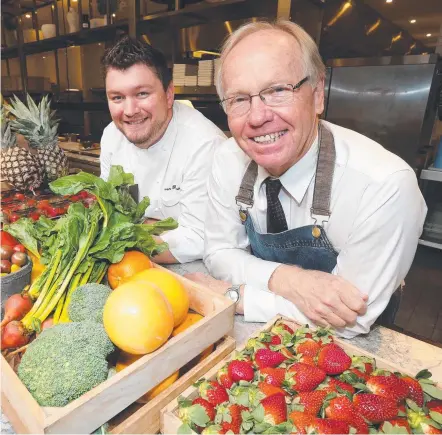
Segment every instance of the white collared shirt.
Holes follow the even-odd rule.
[[[350,338],[358,334],[369,332],[369,328],[386,307],[391,296],[405,277],[413,260],[426,215],[427,208],[418,186],[414,172],[402,159],[386,150],[376,142],[351,130],[325,122],[334,135],[336,159],[331,198],[331,216],[325,224],[325,230],[330,241],[338,253],[337,264],[332,273],[343,277],[369,296],[367,314],[358,317],[356,326],[336,331],[342,336]],[[265,322],[277,314],[282,314],[293,318],[302,324],[311,323],[294,304],[268,290],[268,284],[270,277],[279,264],[254,257],[250,252],[250,244],[245,229],[239,218],[235,197],[250,159],[231,138],[216,150],[208,188],[209,198],[205,229],[205,263],[212,275],[236,284],[245,284],[244,308],[246,321]],[[283,186],[279,195],[286,217],[289,229],[315,224],[310,214],[314,187],[314,180],[318,151],[317,139],[304,157],[279,178]],[[260,167],[254,189],[254,207],[248,210],[257,231],[266,233],[266,214],[267,204],[264,180],[269,174]]]
[[[169,246],[170,251],[181,264],[202,258],[204,245],[203,241],[205,208],[207,201],[207,180],[215,147],[227,139],[222,131],[198,111],[176,101],[173,107],[173,116],[162,138],[148,149],[140,149],[130,142],[117,128],[113,122],[106,127],[102,135],[100,160],[101,170],[101,178],[107,179],[111,165],[122,165],[125,171],[132,173],[139,190],[139,200],[147,195],[150,199],[150,205],[146,211],[146,217],[157,219],[172,217],[178,221],[179,227],[160,236]]]

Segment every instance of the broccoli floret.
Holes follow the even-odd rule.
[[[103,323],[103,309],[107,299],[112,292],[110,288],[102,284],[90,283],[91,284],[86,284],[79,287],[73,291],[70,302],[68,306],[68,313],[70,320],[74,322],[93,321],[99,323]]]
[[[18,376],[39,404],[43,406],[61,407],[82,395],[107,379],[108,373],[108,364],[105,358],[115,349],[101,324],[92,322],[83,322],[81,323],[73,323],[59,324],[44,330],[28,347],[18,367]]]

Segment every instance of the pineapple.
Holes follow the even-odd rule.
[[[43,181],[43,172],[36,158],[27,150],[16,145],[16,138],[15,133],[11,132],[11,125],[2,112],[1,137],[1,155],[2,159],[1,170],[2,176],[11,184],[16,188],[20,190],[33,190],[39,187]]]
[[[38,107],[28,93],[27,98],[27,106],[23,103],[15,96],[11,106],[7,109],[17,118],[11,122],[11,127],[25,137],[31,147],[37,150],[37,156],[40,163],[44,170],[46,178],[49,182],[63,176],[67,175],[69,170],[67,157],[57,144],[57,139],[58,119],[55,119],[55,111],[51,111],[48,95],[44,96]]]

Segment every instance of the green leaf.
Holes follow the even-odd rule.
[[[426,369],[423,369],[416,374],[415,378],[418,379],[426,379],[431,378],[432,375],[433,374]]]
[[[262,404],[260,404],[252,411],[252,415],[254,419],[258,422],[263,422],[265,416],[265,412],[264,408]]]
[[[260,423],[259,423],[254,426],[254,433],[262,433],[271,427],[272,426],[268,423],[264,422]]]
[[[150,199],[147,197],[145,197],[137,204],[134,216],[134,221],[135,223],[141,220],[141,219],[144,215],[146,210],[149,207],[150,203]]]
[[[34,221],[28,218],[21,218],[15,222],[4,226],[4,230],[6,231],[16,238],[28,250],[33,254],[38,257],[40,257],[38,246],[38,241],[36,237],[36,233],[34,227]]]
[[[178,427],[177,434],[185,435],[192,434],[192,430],[188,424],[184,424]]]
[[[410,399],[406,399],[406,403],[407,405],[411,410],[416,412],[420,412],[421,410],[415,402]]]
[[[178,404],[180,408],[183,408],[190,407],[192,403],[192,401],[187,398],[184,398],[184,397],[180,395],[177,399]]]
[[[426,393],[432,397],[436,399],[442,400],[442,390],[441,390],[433,385],[425,384],[421,384],[424,391]]]
[[[134,178],[133,174],[129,173],[125,173],[123,167],[120,165],[114,165],[110,167],[109,175],[107,181],[109,183],[113,186],[116,187],[123,185],[134,185]]]
[[[294,426],[290,423],[288,422],[284,422],[277,425],[271,427],[267,429],[262,433],[266,434],[285,434],[290,433],[293,427]]]
[[[206,425],[210,420],[203,406],[202,406],[198,404],[194,404],[196,405],[192,405],[189,409],[189,416],[192,422],[201,427],[205,427]]]
[[[432,419],[438,423],[442,425],[442,414],[438,412],[434,411],[430,411],[429,414]]]

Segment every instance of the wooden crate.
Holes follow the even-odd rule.
[[[226,336],[220,342],[209,356],[187,372],[168,388],[146,404],[134,404],[110,421],[110,434],[131,434],[140,433],[152,434],[157,433],[160,429],[160,410],[178,396],[215,365],[218,363],[235,349],[236,342],[232,337]]]
[[[90,433],[122,411],[161,381],[186,364],[209,346],[231,332],[234,320],[235,306],[233,302],[207,288],[169,271],[184,284],[189,296],[191,309],[204,316],[204,318],[167,342],[155,352],[146,355],[79,398],[62,408],[47,408],[39,406],[2,355],[1,362],[1,378],[2,408],[17,433]]]
[[[377,367],[385,369],[394,372],[398,371],[411,376],[415,375],[406,371],[401,367],[389,361],[374,355],[356,346],[338,338],[335,338],[335,342],[339,344],[349,355],[364,355],[368,357],[375,358]],[[162,409],[160,422],[162,434],[174,434],[178,433],[178,428],[182,425],[182,421],[178,418],[178,412],[179,408],[177,399],[175,399],[168,405]],[[276,316],[261,328],[256,331],[251,337],[258,337],[260,333],[269,331],[277,321],[282,320],[295,330],[302,326],[282,316]],[[216,374],[222,367],[232,359],[234,352],[223,360],[206,373],[204,377],[210,380],[216,380]],[[197,389],[191,385],[182,395],[185,398],[194,399],[198,393]],[[437,378],[437,386],[442,389],[442,380]],[[237,350],[241,351],[245,348],[245,344]]]

